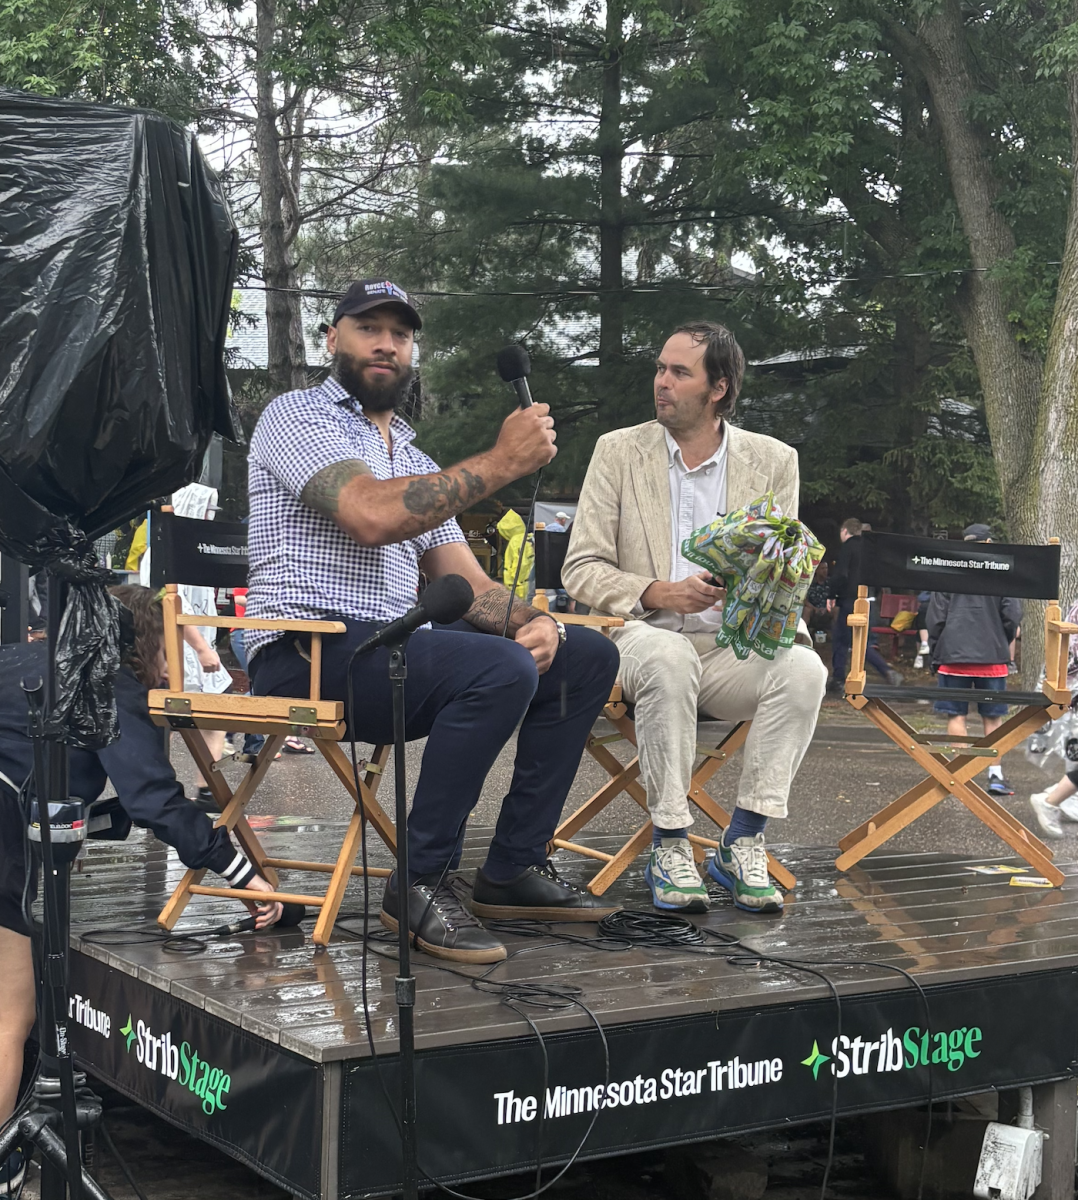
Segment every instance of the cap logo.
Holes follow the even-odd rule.
[[[398,286],[388,280],[374,283],[364,284],[364,290],[368,296],[387,295],[394,297],[407,304],[409,302],[407,294]]]

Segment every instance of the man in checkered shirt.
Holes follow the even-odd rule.
[[[547,404],[510,412],[491,449],[444,470],[411,445],[415,433],[394,411],[410,390],[413,340],[421,319],[402,290],[386,280],[354,283],[338,306],[326,335],[334,372],[322,386],[280,395],[265,409],[252,438],[249,469],[250,535],[249,618],[342,619],[348,632],[324,638],[322,692],[329,699],[345,700],[347,667],[354,649],[386,622],[401,616],[416,603],[420,569],[430,579],[456,573],[470,582],[475,598],[464,620],[451,627],[418,630],[409,641],[406,720],[408,737],[429,739],[409,821],[410,887],[391,877],[383,899],[382,923],[395,930],[407,895],[408,921],[420,947],[441,958],[489,963],[505,958],[505,947],[476,920],[477,916],[594,921],[615,908],[560,879],[545,855],[594,720],[607,699],[619,665],[614,645],[593,630],[560,625],[551,615],[527,606],[483,573],[454,518],[458,512],[551,461],[557,449]],[[491,766],[519,723],[515,772],[486,861],[476,877],[470,913],[445,879],[459,862],[465,824]],[[310,667],[294,637],[250,630],[245,637],[254,692],[295,697],[307,687]],[[387,650],[357,659],[352,674],[356,737],[377,744],[393,740]],[[500,638],[509,608],[509,638]]]

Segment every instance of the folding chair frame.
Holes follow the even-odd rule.
[[[320,909],[312,939],[319,945],[327,945],[350,878],[365,871],[355,864],[365,819],[369,821],[393,854],[397,851],[394,825],[377,801],[376,792],[391,747],[381,744],[363,768],[357,792],[352,764],[339,743],[345,732],[342,702],[320,699],[322,634],[345,632],[344,623],[332,621],[282,621],[184,614],[176,584],[167,584],[162,602],[170,688],[149,692],[149,707],[155,723],[179,731],[222,812],[214,825],[231,831],[260,875],[276,889],[279,869],[331,875],[324,895],[203,886],[204,870],[188,869],[159,916],[158,924],[171,931],[193,895],[209,895],[261,902],[272,900],[302,904]],[[288,735],[310,736],[356,805],[335,863],[279,859],[266,854],[243,812]],[[310,634],[310,695],[304,698],[260,697],[183,693],[183,627],[189,625]],[[265,744],[233,792],[211,757],[198,729],[226,730],[238,727],[266,735]],[[385,868],[367,868],[369,876],[386,877],[392,872]]]
[[[612,854],[576,842],[572,839],[611,802],[625,791],[648,815],[647,792],[638,781],[640,771],[639,754],[625,765],[607,748],[610,743],[624,740],[636,747],[635,724],[622,701],[619,688],[604,709],[604,715],[618,731],[615,735],[591,735],[586,746],[588,753],[611,776],[610,780],[558,827],[552,840],[552,846],[600,861],[604,864],[586,887],[593,895],[602,895],[652,842],[653,828],[650,815],[622,847]],[[703,757],[692,773],[688,799],[721,829],[729,827],[730,815],[709,795],[704,786],[743,744],[749,733],[751,722],[740,722],[714,748],[698,742],[697,750]],[[768,870],[777,883],[788,891],[796,885],[797,879],[769,853]],[[689,834],[697,862],[702,862],[706,848],[718,848],[717,840]]]
[[[866,685],[865,658],[868,637],[869,605],[866,586],[860,586],[853,613],[847,619],[853,633],[851,669],[846,682],[846,699],[927,772],[927,777],[841,839],[836,866],[844,872],[951,794],[1054,886],[1062,886],[1065,876],[1053,863],[1053,851],[972,780],[984,766],[985,757],[997,761],[1045,723],[1062,715],[1072,700],[1066,685],[1069,635],[1078,633],[1078,625],[1063,623],[1058,600],[1048,603],[1045,616],[1046,678],[1041,690],[1049,703],[1025,706],[990,735],[979,739],[963,738],[951,752],[947,735],[920,735],[882,699],[864,694]]]

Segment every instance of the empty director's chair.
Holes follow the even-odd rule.
[[[867,532],[863,536],[858,599],[848,621],[853,631],[851,669],[846,681],[846,698],[928,773],[926,778],[840,840],[836,867],[846,870],[948,796],[953,796],[1053,885],[1060,886],[1065,876],[1052,864],[1053,852],[972,779],[991,761],[997,761],[1047,721],[1063,714],[1072,699],[1066,684],[1068,637],[1078,628],[1062,621],[1058,602],[1059,556],[1058,539],[1045,546],[958,542]],[[967,594],[1049,600],[1045,616],[1046,679],[1040,692],[964,691],[948,695],[968,702],[1007,702],[1019,710],[989,736],[978,739],[918,733],[889,706],[898,700],[940,700],[945,694],[940,689],[871,685],[866,683],[865,664],[869,615],[868,588],[885,586]]]
[[[325,894],[267,893],[202,885],[204,870],[188,870],[158,917],[159,925],[172,930],[192,895],[224,896],[262,902],[271,899],[311,906],[320,910],[313,937],[317,944],[327,944],[349,880],[364,869],[355,865],[364,820],[368,820],[394,855],[396,851],[394,825],[376,800],[377,786],[391,747],[379,745],[363,770],[357,793],[351,760],[339,743],[345,734],[343,703],[320,698],[322,636],[346,631],[343,623],[335,621],[300,621],[190,615],[183,613],[177,583],[214,587],[241,587],[247,583],[247,527],[243,524],[194,520],[165,512],[152,514],[150,531],[152,585],[164,587],[163,606],[168,689],[149,692],[149,710],[155,723],[180,733],[222,812],[216,823],[232,832],[259,873],[276,889],[279,869],[330,875]],[[274,858],[266,854],[243,813],[285,740],[289,735],[309,736],[352,798],[355,807],[334,863]],[[184,627],[188,625],[269,630],[310,637],[310,688],[308,696],[292,698],[184,692]],[[266,734],[265,743],[234,792],[210,756],[198,729],[233,730]],[[392,873],[386,868],[368,868],[368,875],[385,877]]]
[[[593,859],[602,865],[586,887],[592,894],[602,895],[651,844],[653,828],[648,810],[646,791],[639,781],[640,767],[638,754],[624,765],[608,747],[622,740],[636,747],[635,727],[630,706],[623,701],[620,685],[616,685],[602,713],[617,732],[593,731],[586,745],[587,752],[611,776],[609,781],[557,827],[551,843],[554,847]],[[697,751],[701,758],[692,773],[688,799],[722,831],[729,825],[730,815],[708,794],[705,785],[744,743],[752,722],[744,722],[732,725],[703,718],[698,723]],[[623,792],[643,808],[645,821],[621,847],[612,853],[574,841],[577,835]],[[536,530],[535,539],[536,589],[561,587],[561,570],[569,540],[567,535]],[[607,630],[624,624],[620,618],[557,615],[566,623],[594,624]],[[769,854],[768,870],[779,885],[788,890],[797,884],[793,875]],[[698,862],[702,861],[707,848],[717,848],[717,840],[689,834]]]

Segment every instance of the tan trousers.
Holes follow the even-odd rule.
[[[778,652],[772,662],[752,653],[747,660],[738,660],[731,649],[715,647],[713,634],[685,634],[656,628],[641,620],[611,631],[621,657],[619,679],[626,699],[634,704],[642,783],[647,790],[652,821],[658,828],[675,829],[693,824],[687,795],[696,754],[697,714],[723,721],[753,721],[746,743],[737,806],[770,817],[785,817],[791,783],[813,735],[828,676],[820,658],[811,648],[798,645]]]

